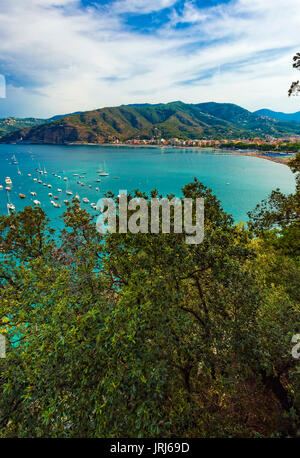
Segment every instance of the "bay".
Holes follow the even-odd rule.
[[[148,192],[156,188],[163,196],[173,193],[178,197],[182,196],[181,188],[196,177],[205,185],[211,188],[221,201],[224,209],[233,215],[236,222],[247,221],[247,211],[252,209],[274,189],[278,187],[285,193],[295,192],[295,177],[287,166],[259,158],[232,154],[228,152],[187,148],[186,149],[92,145],[0,145],[0,184],[4,185],[0,193],[0,213],[7,213],[7,194],[5,190],[5,177],[11,177],[13,185],[9,196],[17,211],[28,205],[33,205],[33,200],[37,199],[50,218],[53,227],[62,228],[61,216],[65,210],[64,198],[71,201],[73,197],[66,195],[66,182],[62,178],[67,177],[68,186],[74,195],[78,194],[80,198],[87,197],[89,203],[81,203],[82,208],[89,210],[96,218],[97,212],[91,208],[90,203],[96,203],[109,190],[116,194],[121,190],[133,191],[137,189]],[[49,191],[58,197],[62,208],[54,208],[50,201],[54,199],[48,196]],[[97,171],[104,170],[110,174],[106,177],[99,177]],[[40,167],[47,170],[47,175],[41,175],[35,170]],[[18,166],[11,163],[14,153],[18,162]],[[26,195],[25,200],[19,197],[20,192]],[[39,183],[32,178],[41,179],[43,183]],[[77,181],[85,182],[85,186],[81,186]],[[61,180],[52,174],[61,175]],[[36,196],[31,196],[30,192],[36,192]],[[18,167],[22,174],[18,175]],[[62,188],[62,193],[56,190]],[[95,181],[101,178],[101,182]]]

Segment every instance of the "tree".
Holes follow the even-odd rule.
[[[248,437],[255,435],[296,435],[299,404],[296,362],[290,355],[290,338],[297,313],[297,292],[299,288],[299,270],[294,261],[284,255],[279,259],[271,246],[266,259],[263,240],[253,238],[253,234],[242,225],[235,225],[231,216],[224,212],[216,196],[196,179],[183,188],[183,196],[193,198],[202,197],[205,201],[205,239],[201,245],[186,245],[185,234],[110,234],[102,236],[97,232],[91,217],[74,202],[65,213],[65,229],[54,237],[45,214],[39,209],[26,208],[23,212],[0,217],[0,237],[3,274],[0,278],[0,328],[7,338],[7,358],[0,360],[0,437]],[[137,190],[133,196],[146,196]],[[294,283],[285,280],[293,275]]]
[[[299,79],[298,81],[292,82],[291,86],[288,92],[288,94],[289,96],[294,95],[298,95],[299,91],[300,93],[300,88]],[[293,62],[293,67],[297,69],[300,69],[300,53],[296,53],[296,54],[293,58],[294,64]]]

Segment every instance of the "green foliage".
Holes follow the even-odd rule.
[[[183,188],[183,196],[192,198],[203,197],[205,201],[205,239],[200,245],[186,245],[184,234],[108,234],[101,237],[88,214],[75,201],[64,214],[65,226],[59,237],[54,237],[43,210],[28,208],[21,212],[0,218],[0,242],[2,262],[0,273],[0,330],[7,338],[7,357],[0,360],[0,437],[241,437],[281,435],[294,437],[297,433],[300,404],[296,360],[291,357],[291,337],[299,328],[299,266],[293,257],[283,251],[279,255],[269,238],[254,239],[252,232],[241,225],[235,225],[231,216],[225,213],[213,192],[195,180]],[[131,197],[144,195],[137,191]]]
[[[263,137],[267,135],[277,136],[299,134],[299,126],[295,123],[280,122],[256,115],[236,105],[230,104],[205,103],[199,104],[186,104],[182,102],[173,102],[165,104],[149,105],[151,104],[109,107],[96,110],[68,115],[29,129],[22,130],[3,137],[1,143],[21,141],[36,143],[101,142],[117,139],[126,140],[139,137],[150,139],[157,136],[167,138],[194,139],[209,138],[207,139]]]

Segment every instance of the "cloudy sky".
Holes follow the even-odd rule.
[[[287,98],[287,91],[291,81],[300,77],[292,67],[292,56],[300,50],[300,23],[299,0],[71,0],[0,0],[0,116],[26,116],[47,117],[52,115],[136,102],[165,102],[177,100],[194,103],[209,101],[236,103],[250,110],[267,107],[275,110],[291,112],[300,110],[300,97]]]

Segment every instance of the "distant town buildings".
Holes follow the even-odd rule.
[[[123,142],[116,138],[114,138],[111,142],[115,144],[125,143],[131,145],[158,145],[165,146],[188,147],[223,147],[236,145],[238,149],[239,144],[250,146],[254,149],[260,145],[268,145],[269,143],[271,150],[278,145],[286,143],[300,143],[300,136],[293,135],[295,136],[278,138],[267,136],[264,138],[257,137],[253,138],[219,139],[185,139],[173,138],[167,139],[154,137],[150,139],[144,139],[138,138],[130,139],[124,142]]]

